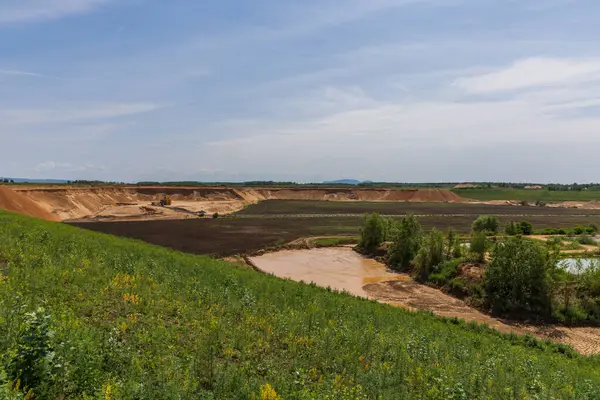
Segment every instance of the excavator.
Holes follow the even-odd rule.
[[[165,206],[170,206],[172,203],[172,201],[170,197],[165,194],[164,194],[163,198],[160,201],[160,205],[164,207]]]

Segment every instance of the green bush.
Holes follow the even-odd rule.
[[[417,279],[423,282],[427,280],[433,269],[443,262],[446,259],[444,253],[444,236],[441,232],[434,228],[433,228],[429,235],[424,238],[422,245],[415,259],[415,270]]]
[[[458,247],[458,251],[460,251],[460,245],[456,232],[451,229],[447,232],[446,237],[446,243],[445,256],[447,260],[453,259],[453,255]]]
[[[384,242],[386,236],[387,222],[377,213],[373,213],[366,216],[364,222],[363,227],[360,232],[360,239],[359,246],[364,253],[371,254]]]
[[[388,263],[393,269],[401,271],[406,271],[410,269],[411,263],[417,255],[421,246],[422,236],[422,229],[420,223],[413,215],[409,215],[401,220],[396,226],[391,239],[392,241],[388,249]]]
[[[26,390],[30,389],[36,391],[46,377],[51,371],[50,361],[47,357],[52,350],[50,347],[50,315],[47,315],[41,307],[37,311],[26,314],[24,318],[23,328],[19,336],[16,348],[11,354],[11,357],[6,366],[5,371],[10,382],[20,382],[20,387]]]
[[[550,247],[559,246],[559,248],[562,244],[562,239],[559,237],[551,237],[546,240],[546,244]]]
[[[457,275],[460,264],[464,263],[466,261],[463,259],[452,259],[454,260],[447,261],[439,265],[430,276],[428,280],[429,281],[438,286],[442,286],[446,285],[449,281]]]
[[[497,216],[480,216],[473,222],[472,227],[473,231],[478,232],[484,232],[489,235],[496,235],[499,230],[499,224]]]
[[[456,296],[462,297],[470,295],[469,294],[469,292],[467,284],[460,278],[453,278],[449,283],[449,289],[452,294]]]
[[[518,228],[518,233],[524,235],[532,235],[533,233],[533,226],[530,222],[526,221],[523,221],[519,223]]]
[[[594,245],[594,246],[598,244],[592,237],[585,235],[583,235],[576,239],[576,240],[579,244],[586,245]]]
[[[543,316],[549,316],[551,312],[551,284],[549,280],[549,271],[552,267],[551,262],[547,248],[533,241],[520,238],[511,238],[497,245],[492,254],[492,260],[487,267],[484,274],[484,285],[487,302],[494,312],[505,314],[512,313],[525,313]]]
[[[572,239],[563,247],[567,250],[579,250],[583,249],[582,245],[575,239]]]
[[[481,231],[479,232],[473,232],[472,234],[470,248],[471,253],[474,255],[475,261],[480,262],[485,262],[485,256],[487,248],[488,242],[485,231]]]
[[[505,234],[509,236],[515,236],[520,233],[519,232],[516,222],[510,221],[505,227]]]

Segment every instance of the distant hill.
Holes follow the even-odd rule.
[[[361,183],[362,182],[357,180],[351,179],[341,179],[343,180],[327,181],[322,183],[327,184],[340,184],[353,185],[357,185]]]

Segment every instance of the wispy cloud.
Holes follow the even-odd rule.
[[[484,93],[503,92],[531,88],[563,85],[596,80],[600,80],[600,60],[577,60],[550,58],[528,58],[517,62],[506,68],[486,74],[457,79],[454,85],[472,93]]]
[[[15,23],[31,22],[53,20],[72,15],[88,13],[114,0],[3,0],[0,4],[0,26]]]
[[[61,123],[77,122],[89,120],[101,120],[128,116],[156,111],[164,107],[163,105],[154,103],[112,103],[105,104],[82,106],[64,106],[59,108],[47,109],[0,109],[0,119],[4,124],[15,125],[31,125],[51,123]]]
[[[4,69],[0,69],[0,75],[18,76],[39,77],[43,77],[43,75],[42,74],[26,71],[18,70]]]
[[[69,163],[51,161],[47,161],[37,165],[36,167],[31,170],[42,173],[47,172],[52,172],[56,171],[59,172],[101,172],[106,171],[106,167],[97,165],[90,163],[80,165],[76,165]]]

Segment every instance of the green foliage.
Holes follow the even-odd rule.
[[[583,246],[576,240],[578,239],[571,239],[566,242],[568,243],[564,245],[564,249],[567,250],[582,250],[583,248]]]
[[[274,398],[303,400],[332,398],[407,399],[477,399],[518,398],[593,399],[600,393],[600,364],[596,359],[577,356],[570,348],[513,335],[504,335],[483,326],[411,312],[310,285],[275,278],[206,257],[185,254],[146,244],[0,212],[0,399],[23,399],[24,393],[15,393],[4,368],[23,349],[24,335],[33,325],[26,315],[44,305],[44,313],[36,313],[37,321],[49,321],[35,341],[48,350],[34,395],[36,399],[226,399]]]
[[[461,258],[463,255],[463,248],[462,244],[458,241],[457,241],[454,247],[452,255],[452,258]]]
[[[597,224],[589,224],[584,226],[582,225],[571,228],[547,228],[540,230],[535,231],[535,234],[542,235],[581,235],[585,234],[590,235],[595,235],[599,232]]]
[[[215,212],[212,216],[213,219],[218,219],[220,216],[218,212]]]
[[[536,235],[566,235],[568,231],[564,228],[545,228],[540,230],[535,230],[534,233]]]
[[[459,266],[467,260],[457,258],[443,263],[437,266],[427,280],[432,283],[438,286],[444,286],[450,282],[457,275]]]
[[[473,231],[478,232],[484,232],[489,235],[493,235],[497,234],[499,229],[499,224],[497,216],[480,216],[473,222],[472,227]]]
[[[392,233],[391,242],[388,251],[388,262],[392,268],[401,271],[405,271],[409,270],[411,263],[416,256],[421,246],[422,234],[422,229],[420,223],[413,215],[409,215],[401,220],[395,227]]]
[[[313,241],[313,244],[317,247],[331,247],[345,245],[353,244],[357,243],[357,239],[352,237],[329,237],[327,238],[318,238]]]
[[[453,189],[453,192],[465,198],[484,201],[495,200],[506,200],[519,201],[524,200],[533,202],[538,201],[548,202],[569,201],[590,201],[600,199],[600,191],[596,190],[580,191],[561,191],[539,190],[493,188],[489,189],[466,189]]]
[[[533,226],[530,222],[526,221],[523,221],[519,223],[518,228],[518,233],[522,234],[523,235],[532,235],[533,233]]]
[[[415,259],[415,270],[417,279],[421,281],[426,281],[433,270],[446,259],[444,252],[444,236],[442,232],[434,228],[433,228],[429,235],[425,237]]]
[[[20,387],[26,390],[31,389],[35,392],[45,377],[49,372],[49,355],[51,351],[49,341],[52,334],[50,330],[50,316],[45,313],[43,308],[39,308],[37,311],[25,314],[23,330],[19,335],[15,351],[11,354],[5,369],[9,382],[20,382]]]
[[[584,236],[579,237],[576,239],[579,244],[586,245],[590,245],[594,246],[598,244],[595,239],[591,237],[586,235],[582,235]]]
[[[485,270],[484,279],[485,290],[488,303],[495,312],[504,313],[528,313],[543,316],[550,316],[551,284],[549,276],[549,272],[552,267],[552,261],[547,248],[533,241],[520,238],[512,238],[497,245],[492,254],[492,260]]]
[[[568,269],[573,272],[572,274],[564,272],[560,269],[553,275],[555,286],[555,294],[553,304],[553,317],[562,322],[567,323],[586,321],[600,322],[600,260],[591,263],[585,267],[579,259],[575,265]]]
[[[447,232],[446,239],[446,243],[445,256],[448,261],[453,258],[456,251],[461,252],[460,246],[461,248],[456,232],[451,229]]]
[[[476,231],[472,233],[470,248],[471,253],[475,256],[475,261],[480,262],[485,262],[485,256],[488,244],[487,237],[485,231],[480,231],[478,232]]]
[[[559,237],[551,237],[546,240],[546,244],[550,247],[554,247],[556,246],[560,247],[562,244],[562,239]]]
[[[505,227],[505,234],[509,236],[524,235],[532,235],[534,232],[532,223],[525,221],[518,222],[510,221]]]
[[[514,221],[510,221],[505,227],[505,234],[509,236],[515,236],[519,234],[519,231],[517,225]]]
[[[366,253],[371,254],[383,243],[386,237],[386,231],[388,227],[386,220],[377,213],[367,214],[364,223],[362,230],[361,228],[359,247]]]

